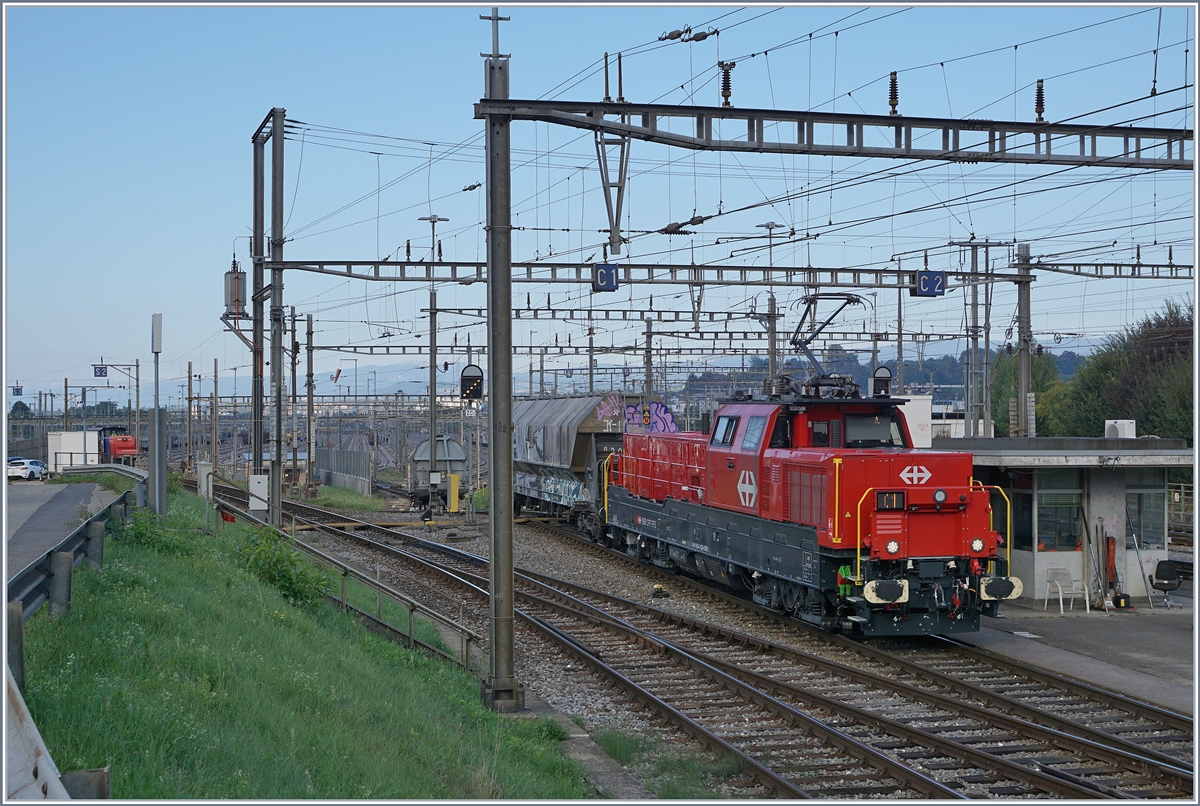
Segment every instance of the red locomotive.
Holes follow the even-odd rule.
[[[978,630],[980,613],[995,615],[998,601],[1021,595],[1021,580],[1007,576],[1007,546],[992,525],[993,516],[1005,517],[1004,495],[997,490],[998,513],[993,511],[990,489],[973,480],[971,454],[914,450],[899,398],[890,397],[885,382],[874,397],[861,397],[851,383],[824,391],[820,385],[754,400],[744,397],[725,404],[716,414],[711,433],[625,434],[623,451],[611,459],[604,503],[608,540],[653,563],[750,591],[755,601],[830,630],[859,631],[866,636],[952,633]]]
[[[131,464],[136,463],[137,455],[136,437],[129,435],[127,429],[123,426],[106,426],[97,429],[104,463]]]

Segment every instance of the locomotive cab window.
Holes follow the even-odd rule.
[[[741,445],[741,450],[748,451],[757,450],[761,443],[765,428],[767,417],[763,416],[753,416],[749,418],[743,439]]]
[[[867,415],[847,415],[845,419],[845,433],[846,439],[845,448],[902,448],[907,447],[898,417],[894,414],[869,414]]]
[[[717,418],[713,433],[711,444],[715,446],[730,446],[732,445],[739,418],[735,416],[721,416]]]
[[[829,423],[825,421],[815,421],[811,423],[811,447],[830,447],[829,434]]]
[[[768,446],[770,448],[792,448],[792,435],[791,418],[781,411],[777,417],[770,439]]]

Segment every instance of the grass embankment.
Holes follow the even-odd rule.
[[[478,680],[456,667],[383,640],[332,606],[294,606],[278,590],[247,571],[240,549],[248,537],[244,527],[227,526],[219,537],[202,534],[203,508],[195,495],[171,495],[165,525],[140,523],[109,539],[103,570],[77,569],[71,615],[55,620],[40,612],[26,627],[26,700],[56,762],[62,770],[112,766],[112,797],[147,799],[386,798],[390,799],[581,798],[590,794],[578,767],[557,749],[562,729],[546,720],[514,720],[493,713],[480,704]]]
[[[317,486],[317,498],[304,501],[318,507],[342,510],[352,510],[364,512],[374,512],[385,511],[389,508],[387,500],[381,496],[372,495],[366,496],[344,488],[325,485]],[[301,500],[298,496],[287,496],[293,500]]]

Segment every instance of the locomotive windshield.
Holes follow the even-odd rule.
[[[898,418],[895,414],[887,415],[872,414],[864,415],[847,414],[845,418],[845,448],[907,448]]]

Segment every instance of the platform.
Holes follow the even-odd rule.
[[[1047,609],[1043,610],[1043,600],[1007,602],[1002,605],[1003,619],[983,618],[979,634],[963,637],[964,642],[1189,715],[1195,714],[1195,673],[1194,610],[1192,598],[1172,596],[1173,607],[1167,611],[1158,600],[1153,611],[1145,599],[1135,600],[1133,609],[1106,613],[1103,609],[1086,612],[1081,599],[1076,601],[1075,608],[1060,616],[1058,601],[1053,596]]]

